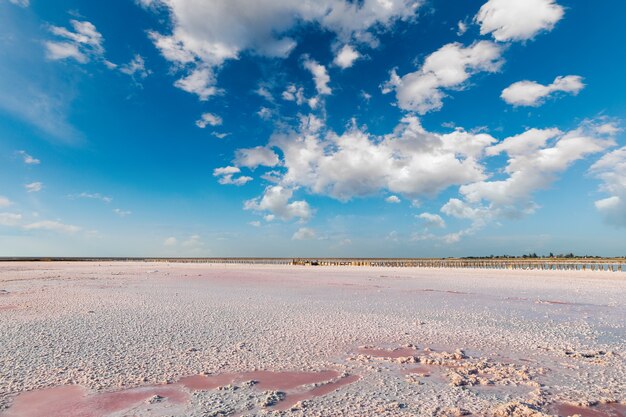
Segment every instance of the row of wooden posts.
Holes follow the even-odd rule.
[[[487,260],[465,259],[367,259],[293,258],[214,258],[164,259],[145,259],[145,261],[158,261],[196,263],[286,265],[315,266],[359,266],[382,267],[407,267],[430,268],[471,268],[513,270],[556,270],[579,271],[601,271],[626,272],[626,259],[612,260],[594,260],[590,259],[564,260],[530,260],[508,259]]]

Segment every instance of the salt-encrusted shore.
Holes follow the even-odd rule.
[[[210,416],[249,415],[337,416],[527,416],[584,414],[592,417],[624,415],[626,396],[626,276],[609,272],[331,267],[98,262],[0,263],[0,417]]]

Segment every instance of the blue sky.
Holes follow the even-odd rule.
[[[624,48],[626,3],[612,2],[602,7],[580,0],[473,0],[458,2],[435,0],[265,0],[254,2],[239,0],[117,0],[108,2],[0,0],[0,254],[7,256],[371,256],[410,257],[569,252],[616,256],[626,255],[626,168]]]

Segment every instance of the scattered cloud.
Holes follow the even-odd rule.
[[[235,164],[239,167],[245,167],[253,169],[259,166],[273,167],[279,164],[279,157],[274,151],[266,147],[258,146],[254,148],[237,149],[235,157]]]
[[[446,224],[441,215],[425,212],[415,216],[422,221],[425,227],[430,228],[445,228]]]
[[[7,198],[3,196],[0,196],[0,208],[3,208],[11,206],[13,203]]]
[[[189,237],[189,238],[182,242],[181,246],[188,248],[199,248],[203,246],[204,246],[204,242],[202,242],[200,235],[195,234],[190,236]]]
[[[77,226],[65,224],[58,221],[43,221],[27,224],[23,226],[23,229],[28,230],[45,230],[58,232],[71,234],[77,232],[81,230],[81,228]]]
[[[268,212],[273,215],[277,216],[286,221],[297,218],[301,221],[306,221],[310,219],[313,213],[308,203],[303,200],[289,202],[293,195],[293,190],[279,185],[275,185],[266,188],[263,196],[255,199],[247,200],[244,204],[244,209],[260,212]]]
[[[28,7],[30,3],[30,0],[9,0],[11,3],[22,7]]]
[[[19,150],[21,151],[17,151],[17,154],[21,156],[23,158],[23,162],[28,165],[36,165],[40,164],[40,160],[30,155],[23,150]]]
[[[177,241],[176,237],[168,237],[163,241],[163,245],[166,246],[170,247],[175,246],[177,245]]]
[[[120,217],[126,217],[132,214],[132,212],[131,211],[123,210],[119,208],[112,209],[114,210],[112,211]]]
[[[238,167],[232,166],[223,167],[214,169],[213,176],[218,177],[218,183],[225,185],[231,185],[242,186],[248,182],[253,180],[253,178],[248,176],[241,176],[234,178],[234,174],[238,174],[242,171]]]
[[[342,48],[338,50],[333,62],[337,66],[343,69],[346,69],[352,67],[355,61],[361,57],[361,54],[357,51],[350,45],[346,43]]]
[[[383,190],[408,196],[433,195],[450,186],[470,183],[486,178],[483,166],[478,162],[485,149],[496,141],[492,136],[481,133],[475,134],[459,130],[444,135],[427,132],[415,116],[406,116],[391,134],[379,137],[373,136],[354,125],[341,135],[325,130],[316,122],[305,124],[297,131],[275,134],[270,141],[271,145],[281,150],[283,157],[282,165],[287,170],[278,181],[286,188],[303,187],[316,194],[326,195],[344,201],[354,197],[371,195]]]
[[[250,221],[248,224],[254,227],[261,227],[261,222],[257,220],[258,221]]]
[[[151,74],[150,70],[146,69],[145,64],[144,58],[139,54],[135,54],[132,60],[128,63],[120,67],[120,72],[130,76],[134,79],[138,78],[141,79],[147,78]]]
[[[220,91],[216,86],[215,72],[225,61],[238,59],[245,50],[255,55],[273,58],[285,58],[291,53],[297,44],[296,40],[288,35],[300,23],[314,23],[336,35],[338,40],[343,43],[354,41],[373,46],[377,44],[375,33],[385,30],[399,20],[408,20],[414,18],[422,0],[367,0],[356,2],[348,0],[322,0],[313,2],[297,0],[264,0],[252,3],[246,0],[236,0],[212,2],[191,2],[184,0],[140,0],[141,4],[153,10],[167,10],[171,23],[171,34],[151,32],[150,37],[165,59],[171,62],[175,70],[185,74],[174,84],[179,88],[197,95],[203,101]]]
[[[112,202],[113,198],[108,196],[105,196],[99,193],[95,193],[81,192],[83,193],[71,195],[67,196],[71,199],[88,199],[99,200],[103,202],[108,204],[108,203]]]
[[[310,228],[304,227],[302,227],[295,232],[292,237],[292,240],[311,240],[316,238],[316,234],[315,230]]]
[[[20,224],[22,219],[22,215],[18,213],[8,213],[4,212],[6,213],[0,213],[0,226],[16,226]]]
[[[467,32],[468,26],[466,22],[464,21],[459,21],[457,24],[457,36],[461,36]]]
[[[595,207],[602,215],[608,224],[620,227],[626,227],[626,145],[605,155],[592,165],[589,171],[593,176],[601,180],[600,191],[609,194],[609,197],[595,201]]]
[[[70,20],[73,31],[62,27],[54,26],[50,26],[50,32],[60,39],[56,41],[49,41],[45,42],[48,60],[56,60],[73,59],[80,63],[85,63],[89,62],[91,58],[100,57],[104,54],[104,49],[102,45],[104,41],[102,36],[91,22],[86,21]]]
[[[306,58],[303,63],[304,67],[311,72],[316,88],[318,95],[329,95],[333,92],[328,85],[330,78],[327,71],[325,67],[314,60]]]
[[[223,121],[221,117],[217,115],[210,113],[205,113],[203,114],[202,114],[200,119],[196,121],[196,125],[200,128],[204,128],[208,125],[215,126],[213,127],[222,125]]]
[[[41,182],[34,182],[25,185],[26,190],[30,193],[33,192],[37,192],[41,191],[43,187],[43,183]]]
[[[564,9],[553,0],[525,0],[521,1],[501,0],[488,0],[481,8],[475,18],[480,25],[480,31],[481,35],[492,34],[495,40],[502,42],[511,41],[522,41],[531,39],[540,32],[552,30],[555,25],[564,15]]]
[[[392,196],[389,196],[384,200],[388,203],[392,203],[396,204],[401,202],[401,200],[398,196],[394,195],[390,195]]]
[[[498,72],[503,62],[501,56],[502,48],[493,42],[487,41],[480,41],[466,47],[459,43],[452,43],[445,45],[427,57],[419,70],[400,77],[393,69],[390,80],[383,86],[383,93],[389,93],[395,91],[398,106],[404,110],[414,111],[422,115],[429,112],[441,109],[443,105],[443,99],[446,95],[445,90],[463,89],[465,84],[472,75],[481,72]]]
[[[533,81],[520,81],[512,84],[501,92],[501,98],[506,102],[514,106],[531,106],[535,107],[540,105],[549,97],[555,93],[562,92],[577,95],[585,86],[582,81],[582,77],[573,75],[561,76],[555,78],[554,82],[548,85],[543,85]]]

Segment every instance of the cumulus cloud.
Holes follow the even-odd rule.
[[[205,113],[203,114],[202,114],[200,119],[196,121],[196,125],[200,128],[204,128],[209,125],[214,126],[218,126],[222,124],[223,122],[222,118],[220,116],[210,113]]]
[[[353,66],[354,62],[361,57],[360,53],[354,49],[351,45],[347,44],[338,50],[333,62],[337,66],[343,69]]]
[[[29,230],[45,230],[58,232],[71,234],[80,231],[81,229],[80,227],[72,225],[62,223],[58,221],[53,221],[47,220],[45,221],[37,222],[24,225],[22,229]]]
[[[23,150],[19,150],[21,151],[17,151],[17,154],[21,156],[23,160],[24,163],[28,165],[36,165],[40,164],[40,160],[30,155]]]
[[[320,95],[328,95],[332,93],[332,91],[328,85],[330,78],[327,71],[325,67],[314,60],[308,58],[304,60],[303,64],[306,69],[310,71],[313,77],[317,92]]]
[[[608,197],[595,201],[595,207],[601,213],[608,224],[620,227],[626,227],[626,146],[625,146],[606,154],[590,167],[589,172],[594,176],[602,181],[600,191],[607,193]]]
[[[539,32],[552,30],[555,25],[564,15],[564,9],[553,0],[525,0],[521,1],[509,0],[488,0],[481,8],[475,18],[480,25],[480,34],[491,34],[498,41],[504,42],[509,41],[521,41],[531,39]]]
[[[441,215],[425,212],[415,216],[422,221],[426,228],[445,228],[446,224]]]
[[[331,131],[323,135],[318,132],[319,126],[314,123],[315,130],[304,128],[300,131],[273,135],[271,144],[282,151],[285,172],[280,181],[286,187],[305,187],[313,193],[327,195],[344,201],[353,197],[371,195],[383,190],[412,196],[423,194],[432,195],[450,186],[470,183],[486,178],[479,160],[485,148],[497,140],[486,134],[474,134],[461,130],[445,134],[436,134],[425,131],[416,117],[408,116],[397,126],[393,133],[380,137],[371,136],[365,131],[354,126],[340,136]]]
[[[41,191],[43,187],[43,183],[41,182],[34,182],[25,185],[26,190],[30,193],[33,192],[37,192]]]
[[[394,69],[391,74],[391,78],[383,87],[383,93],[395,91],[398,106],[404,110],[416,111],[417,113],[422,114],[441,109],[443,105],[443,99],[446,95],[445,90],[462,89],[472,75],[479,72],[495,72],[499,70],[503,62],[501,58],[502,48],[491,41],[480,41],[466,47],[459,43],[452,43],[445,45],[427,57],[419,70],[400,77]]]
[[[258,147],[241,149],[236,151],[235,164],[239,167],[245,167],[253,169],[259,166],[273,167],[279,164],[279,156],[272,150],[263,146],[256,146]]]
[[[213,172],[213,176],[218,177],[218,183],[225,185],[231,185],[242,186],[248,182],[253,180],[253,178],[248,176],[239,176],[235,178],[234,176],[241,172],[240,168],[233,166],[228,166],[226,167],[216,168]]]
[[[15,226],[19,225],[22,219],[22,215],[18,213],[0,213],[0,226]]]
[[[562,92],[577,95],[585,86],[582,81],[582,77],[573,75],[561,76],[555,78],[554,82],[548,85],[543,85],[533,81],[520,81],[512,84],[501,92],[501,98],[509,104],[516,106],[539,106],[549,97],[555,93]]]
[[[306,100],[304,96],[304,89],[301,87],[297,87],[293,84],[289,84],[281,96],[283,100],[296,102],[298,105],[302,105]]]
[[[304,227],[302,227],[295,232],[292,237],[292,240],[310,240],[315,239],[316,235],[316,234],[315,230],[310,228]]]
[[[399,197],[395,195],[392,195],[388,197],[384,200],[388,203],[392,203],[396,204],[401,202],[400,198]]]
[[[611,135],[598,134],[598,126],[593,122],[585,121],[577,128],[568,132],[562,132],[557,129],[531,129],[521,134],[507,138],[501,142],[486,149],[486,155],[497,155],[504,152],[507,156],[507,162],[503,171],[508,177],[501,180],[484,180],[459,187],[460,198],[452,198],[441,207],[441,212],[455,218],[468,220],[472,223],[468,228],[443,236],[446,243],[456,243],[464,237],[475,233],[491,221],[501,218],[517,218],[535,212],[538,207],[532,198],[536,191],[547,188],[564,171],[575,162],[593,154],[601,152],[615,144]],[[599,205],[612,208],[615,203],[612,199]]]
[[[412,19],[422,0],[366,0],[358,2],[347,0],[263,0],[252,2],[245,0],[219,0],[208,2],[193,0],[141,0],[141,4],[155,9],[159,6],[168,11],[172,29],[170,34],[151,33],[151,38],[164,57],[187,75],[177,82],[176,86],[205,99],[216,93],[214,72],[227,60],[239,58],[244,50],[260,56],[285,58],[296,47],[296,40],[288,35],[300,23],[314,23],[336,35],[339,41],[348,42],[352,40],[375,45],[376,41],[371,29],[383,30],[399,20]]]
[[[59,40],[45,42],[47,59],[54,60],[60,60],[72,58],[80,63],[86,63],[93,57],[101,57],[104,53],[104,49],[102,45],[104,41],[103,37],[91,22],[86,21],[70,20],[73,31],[66,28],[55,26],[50,26],[50,32],[58,37]]]
[[[310,219],[313,213],[308,203],[303,200],[294,201],[290,202],[293,195],[293,190],[279,185],[266,187],[264,194],[258,198],[249,200],[244,203],[244,209],[260,212],[268,212],[273,215],[277,216],[286,221],[296,218],[302,221],[306,221]]]

